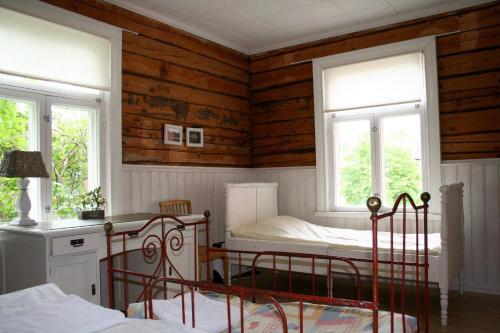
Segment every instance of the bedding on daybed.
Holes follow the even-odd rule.
[[[304,303],[303,316],[303,324],[304,332],[311,333],[365,333],[372,332],[372,311],[355,307],[333,306]],[[244,301],[244,309],[246,313],[244,321],[244,331],[256,333],[282,333],[281,323],[275,307],[271,304],[260,304]],[[285,313],[289,332],[300,332],[298,302],[280,304]],[[217,315],[215,309],[210,313],[221,318],[225,328],[216,332],[227,332],[226,294],[211,292],[202,292],[206,297],[220,302],[222,312]],[[232,332],[237,333],[241,332],[239,317],[234,322],[233,313],[239,316],[240,297],[230,296],[232,320]],[[379,333],[389,333],[391,328],[390,313],[385,311],[379,311]],[[130,304],[128,311],[128,317],[144,318],[144,310],[143,303]],[[406,333],[416,332],[416,318],[409,316],[405,316]],[[402,319],[401,314],[394,314],[394,332],[403,332]],[[186,323],[191,315],[186,313]],[[181,314],[177,313],[179,320],[182,320]],[[188,292],[185,299],[191,298]],[[156,304],[162,304],[154,301],[153,310]],[[198,318],[198,306],[195,310]],[[198,319],[195,319],[198,327]]]
[[[227,304],[218,300],[213,297],[208,297],[198,292],[194,292],[195,326],[205,332],[210,333],[216,333],[224,331],[227,327]],[[178,296],[168,300],[153,300],[154,318],[160,320],[174,322],[182,325],[182,297]],[[184,296],[185,326],[192,327],[192,316],[191,293],[187,292]],[[129,305],[127,312],[129,318],[144,318],[144,303],[134,303]],[[231,323],[237,326],[240,322],[240,313],[239,304],[235,304],[236,300],[233,298],[231,309]],[[247,317],[250,313],[244,309],[244,316]]]
[[[372,250],[372,230],[360,230],[326,227],[317,225],[289,216],[276,216],[259,221],[254,224],[247,224],[230,230],[232,237],[239,238],[247,238],[263,240],[286,242],[306,243],[323,245],[340,250],[349,249]],[[428,247],[429,255],[434,255],[439,254],[441,247],[441,238],[439,233],[428,234]],[[390,232],[384,232],[378,231],[378,249],[390,250]],[[416,239],[415,234],[406,234],[406,251],[410,252],[415,252],[416,248]],[[403,248],[403,234],[393,233],[393,239],[395,252],[401,252]],[[424,244],[424,235],[419,233],[419,250],[423,252]]]

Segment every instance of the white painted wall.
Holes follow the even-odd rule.
[[[142,212],[159,212],[159,202],[164,200],[185,199],[191,200],[193,212],[202,214],[207,208],[211,212],[210,237],[212,242],[224,241],[224,183],[237,183],[253,181],[253,169],[235,168],[184,167],[128,165],[123,165],[122,174],[122,186],[121,210],[124,214]]]
[[[347,228],[370,228],[369,220],[363,218],[315,217],[316,201],[315,167],[271,168],[254,169],[183,167],[124,165],[122,179],[123,213],[159,211],[158,204],[159,200],[178,199],[191,199],[194,213],[200,213],[209,208],[212,214],[211,240],[215,241],[224,241],[224,184],[228,182],[245,182],[254,181],[279,183],[278,210],[280,215],[289,215],[323,225]],[[444,184],[461,181],[465,183],[464,193],[465,229],[466,240],[465,247],[465,274],[466,290],[500,294],[500,159],[480,160],[446,163],[442,167],[442,180]],[[430,223],[430,232],[439,231],[439,224]]]

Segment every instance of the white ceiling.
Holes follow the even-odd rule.
[[[457,9],[491,1],[492,0],[106,0],[112,3],[163,22],[245,53],[252,54],[277,48],[366,29]]]

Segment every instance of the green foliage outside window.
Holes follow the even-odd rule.
[[[421,178],[418,165],[408,151],[400,147],[390,145],[385,147],[385,176],[387,180],[386,189],[387,200],[391,202],[385,202],[386,205],[392,205],[399,194],[407,192],[416,202],[421,191]],[[359,143],[345,158],[346,164],[341,171],[341,193],[348,205],[357,206],[364,205],[367,199],[372,193],[370,153],[370,141],[366,138],[362,138]]]
[[[371,196],[372,191],[371,168],[371,156],[369,138],[364,138],[359,141],[358,146],[351,150],[344,160],[346,164],[341,170],[340,184],[342,197],[344,197],[348,205],[357,206],[362,205],[366,202],[367,198]]]
[[[76,217],[76,209],[80,205],[82,195],[86,192],[88,172],[87,164],[88,122],[87,117],[63,117],[64,112],[72,112],[72,109],[62,112],[53,112],[52,152],[53,168],[51,173],[53,196],[53,213],[58,218]],[[0,99],[0,153],[2,157],[5,151],[13,149],[28,150],[28,111],[19,109],[14,102],[8,100]],[[17,178],[8,178],[0,177],[0,221],[9,221],[16,216],[15,206],[18,194],[18,189],[16,183]]]
[[[16,149],[26,150],[28,145],[28,112],[18,111],[15,103],[9,100],[0,99],[0,158],[2,159],[5,152],[9,150]],[[9,221],[16,216],[15,206],[19,191],[16,182],[17,178],[10,178],[0,177],[0,221]]]
[[[53,140],[52,155],[53,165],[52,176],[53,206],[54,214],[59,218],[68,218],[76,216],[76,210],[79,206],[81,202],[81,198],[85,193],[87,189],[88,167],[87,169],[88,149],[88,122],[87,117],[72,117],[69,119],[62,117],[63,112],[82,112],[71,110],[53,113]]]
[[[420,200],[419,196],[422,190],[421,181],[418,165],[407,150],[399,147],[389,147],[386,152],[388,158],[385,160],[386,168],[387,187],[386,191],[387,199],[391,201],[386,204],[388,205],[392,205],[397,197],[404,192],[408,193],[418,205]]]

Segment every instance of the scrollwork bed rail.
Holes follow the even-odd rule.
[[[179,219],[179,216],[173,215],[159,215],[151,219],[139,228],[126,230],[116,231],[113,230],[113,224],[109,222],[103,225],[106,233],[107,251],[107,258],[106,256],[109,308],[115,308],[114,287],[114,278],[115,274],[120,274],[123,281],[123,296],[125,310],[128,305],[128,277],[131,276],[139,277],[142,281],[143,288],[137,299],[146,299],[146,291],[153,279],[163,276],[167,276],[167,271],[171,270],[182,279],[184,279],[183,275],[172,261],[168,253],[180,251],[184,245],[184,232],[186,228],[193,228],[193,249],[194,257],[196,257],[198,241],[198,232],[205,232],[205,244],[209,244],[209,235],[208,220],[211,213],[207,210],[204,214],[204,218],[194,222],[185,222]],[[149,273],[137,272],[129,270],[128,259],[129,250],[126,243],[140,237],[143,237],[140,249],[143,258],[145,262],[152,264],[156,262],[153,272]],[[114,267],[113,260],[116,256],[121,256],[122,264],[122,268]],[[113,244],[114,239],[118,239],[119,247],[120,251],[113,253]],[[193,262],[194,275],[196,278],[198,267],[196,261]],[[161,228],[159,232],[149,233],[152,228],[157,228]],[[207,261],[207,272],[209,268]],[[165,293],[164,298],[168,297]]]

